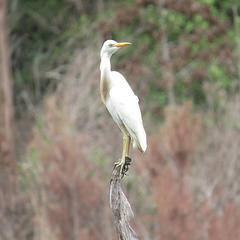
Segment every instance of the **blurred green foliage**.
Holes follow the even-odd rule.
[[[164,72],[169,69],[174,76],[174,86],[175,98],[179,104],[189,99],[197,106],[206,106],[206,96],[203,86],[204,82],[218,82],[224,91],[231,91],[233,87],[233,79],[238,78],[236,68],[237,64],[234,53],[236,38],[234,27],[234,18],[232,10],[233,3],[226,0],[221,1],[209,0],[188,1],[174,5],[172,0],[167,1],[163,9],[157,1],[135,1],[131,0],[125,1],[97,1],[89,3],[81,1],[81,5],[76,1],[53,0],[49,1],[35,0],[9,0],[9,23],[12,52],[12,64],[15,92],[15,101],[18,103],[22,101],[22,92],[26,91],[30,92],[32,101],[39,101],[49,89],[54,89],[57,84],[57,80],[47,77],[46,72],[67,63],[77,48],[86,47],[89,39],[100,35],[103,39],[112,38],[119,41],[124,40],[133,42],[134,46],[125,51],[119,52],[118,56],[113,60],[114,65],[122,66],[122,58],[130,61],[134,58],[133,67],[138,69],[138,77],[128,72],[129,79],[133,78],[140,79],[147,87],[146,102],[161,108],[168,103],[166,83],[169,79],[164,79]],[[163,34],[167,37],[167,45],[170,56],[168,60],[163,58]],[[97,56],[100,49],[94,46]],[[191,4],[185,8],[184,4]],[[164,17],[165,25],[161,21]]]

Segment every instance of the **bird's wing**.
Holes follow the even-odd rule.
[[[107,106],[110,113],[119,126],[121,121],[129,133],[132,139],[136,141],[140,145],[141,138],[145,138],[145,133],[142,122],[142,118],[138,102],[139,102],[138,97],[134,93],[122,75],[118,74],[125,80],[125,82],[121,82],[119,81],[116,85],[112,87],[109,93],[109,98]]]

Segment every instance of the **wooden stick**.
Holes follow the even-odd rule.
[[[134,215],[130,205],[126,197],[122,191],[121,186],[120,180],[121,180],[120,168],[119,166],[115,167],[112,174],[110,185],[110,205],[113,215],[114,219],[114,223],[118,237],[119,240],[138,240],[138,238],[136,234],[129,224],[130,220],[134,218]]]

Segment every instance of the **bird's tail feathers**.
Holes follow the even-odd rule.
[[[139,141],[133,140],[133,148],[138,148],[142,153],[146,151],[147,147],[146,134],[144,138],[141,138],[141,141]]]

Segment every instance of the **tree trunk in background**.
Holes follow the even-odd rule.
[[[169,50],[168,45],[168,38],[166,28],[166,21],[165,17],[166,11],[164,7],[165,3],[165,0],[159,0],[160,10],[161,31],[162,33],[161,43],[163,51],[163,59],[167,61],[168,62],[170,62]],[[167,80],[167,89],[169,105],[173,107],[177,106],[176,105],[174,92],[175,76],[173,75],[171,67],[167,67],[169,68],[165,69],[163,74],[164,76],[164,80]]]
[[[7,204],[6,200],[10,199],[14,184],[13,183],[15,178],[13,174],[14,170],[15,162],[14,123],[14,109],[13,104],[12,83],[10,69],[10,62],[8,40],[7,23],[7,19],[6,0],[0,0],[0,187],[0,210],[3,205],[3,198]]]
[[[238,7],[237,0],[235,0],[232,7],[233,11],[234,23],[235,27],[235,31],[237,43],[236,45],[237,55],[236,61],[237,65],[236,63],[237,67],[236,65],[238,77],[239,81],[240,79],[240,37],[239,26],[238,17],[239,19],[238,12]]]

